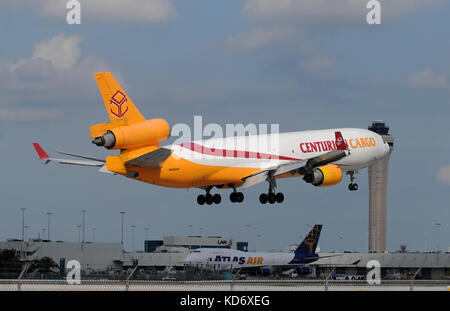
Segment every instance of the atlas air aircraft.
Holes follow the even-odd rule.
[[[52,161],[67,164],[97,167],[103,172],[117,174],[140,181],[165,187],[180,188],[201,188],[207,193],[198,195],[197,200],[198,204],[218,204],[222,201],[220,194],[210,192],[214,189],[231,189],[230,202],[243,202],[244,196],[242,190],[263,182],[268,182],[268,192],[260,195],[259,199],[262,204],[268,203],[283,202],[284,196],[282,192],[275,193],[277,179],[291,177],[297,178],[301,177],[305,182],[317,187],[325,187],[338,184],[346,172],[350,177],[349,191],[358,190],[358,186],[354,181],[354,172],[369,166],[389,154],[389,145],[376,133],[365,129],[349,128],[317,130],[259,135],[253,136],[249,135],[191,141],[168,145],[159,145],[171,136],[168,122],[163,119],[145,119],[128,95],[115,80],[111,73],[95,73],[95,77],[109,117],[109,122],[94,125],[90,127],[90,135],[94,144],[109,150],[120,150],[119,154],[109,156],[103,159],[62,152],[62,154],[78,158],[78,160],[50,158],[39,144],[33,143],[40,158],[48,163]],[[264,141],[267,143],[255,144],[251,141]],[[233,148],[227,146],[239,146]]]
[[[224,249],[202,248],[194,251],[185,258],[184,264],[192,267],[212,269],[218,270],[223,269],[241,269],[242,272],[248,271],[249,272],[253,271],[260,275],[278,274],[283,272],[296,270],[303,274],[310,271],[308,264],[326,256],[320,256],[316,253],[316,249],[322,228],[322,225],[316,224],[298,247],[293,253],[271,252],[247,252],[230,249]]]

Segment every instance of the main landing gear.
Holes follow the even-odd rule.
[[[235,189],[230,195],[230,201],[233,203],[239,203],[243,202],[244,198],[244,194],[241,192],[237,192]]]
[[[210,195],[210,190],[214,187],[209,187],[204,189],[206,190],[206,195],[198,195],[197,199],[197,203],[200,205],[204,205],[205,204],[210,205],[214,203],[215,204],[220,204],[221,202],[221,195],[219,194]],[[237,192],[235,188],[233,188],[233,192],[230,195],[230,201],[233,203],[239,203],[243,202],[244,198],[244,194],[241,192]]]
[[[221,201],[221,196],[220,194],[216,194],[212,195],[208,193],[205,195],[198,195],[197,199],[197,203],[200,205],[204,205],[205,203],[208,205],[215,204],[219,204]]]
[[[267,194],[263,193],[259,196],[259,200],[261,204],[266,204],[267,202],[271,204],[273,204],[276,202],[281,204],[284,200],[284,194],[280,192],[278,193],[273,192],[275,187],[276,189],[276,182],[274,176],[269,175],[267,179],[269,183],[269,190]]]
[[[284,200],[284,194],[280,192],[275,194],[274,192],[269,192],[268,194],[262,193],[259,197],[259,199],[260,203],[265,204],[268,202],[268,203],[273,204],[276,202],[278,203],[282,203]]]
[[[210,193],[211,188],[206,189],[206,194],[204,195],[200,194],[197,198],[197,203],[200,205],[204,205],[205,203],[208,205],[215,204],[219,204],[221,201],[221,196],[220,194],[216,194],[212,195]]]
[[[354,171],[351,171],[347,173],[350,175],[350,181],[351,181],[349,185],[348,184],[348,189],[351,191],[357,191],[358,189],[358,184],[353,182],[355,180],[354,173],[355,173]]]

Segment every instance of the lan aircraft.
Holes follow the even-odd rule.
[[[194,251],[185,258],[184,264],[198,268],[205,268],[218,270],[225,269],[246,271],[250,272],[252,271],[260,274],[264,276],[277,273],[284,273],[296,270],[302,274],[306,274],[310,272],[309,264],[323,257],[316,253],[316,247],[321,233],[322,225],[316,224],[303,241],[293,253],[259,252],[248,252],[230,249],[224,249],[202,248]]]
[[[349,190],[354,191],[358,189],[358,185],[354,182],[354,173],[380,160],[389,153],[389,146],[377,133],[364,129],[351,128],[331,129],[248,136],[217,138],[160,146],[160,143],[170,137],[170,127],[165,119],[145,119],[129,97],[116,81],[110,72],[94,73],[110,120],[105,123],[97,124],[90,127],[90,135],[94,144],[110,150],[120,150],[119,154],[100,159],[68,153],[61,153],[70,156],[80,158],[81,160],[51,158],[37,142],[33,144],[41,160],[58,162],[64,164],[98,167],[100,171],[117,174],[140,181],[166,187],[179,188],[199,188],[205,190],[205,195],[201,194],[197,197],[198,204],[218,204],[222,201],[219,193],[211,194],[212,189],[231,189],[230,202],[244,202],[244,193],[239,191],[263,182],[268,182],[268,192],[260,195],[259,199],[261,203],[281,203],[284,199],[283,193],[275,191],[277,178],[300,177],[306,182],[318,187],[337,185],[341,180],[344,172],[350,176]],[[264,141],[277,142],[277,149],[269,143],[256,144],[251,141]],[[228,149],[227,146],[240,146]]]

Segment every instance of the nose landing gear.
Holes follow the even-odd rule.
[[[348,189],[351,191],[357,191],[358,189],[358,184],[353,182],[355,179],[354,175],[355,173],[354,171],[351,171],[347,173],[350,175],[350,184],[348,185]]]

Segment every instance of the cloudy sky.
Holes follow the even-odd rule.
[[[239,1],[129,0],[81,0],[81,25],[67,25],[65,0],[0,1],[0,136],[0,240],[21,237],[21,207],[26,207],[26,223],[29,237],[36,237],[47,225],[46,211],[53,212],[51,239],[77,241],[82,209],[86,209],[86,240],[92,240],[92,227],[96,227],[96,241],[120,242],[120,211],[125,210],[125,245],[131,247],[130,225],[136,225],[136,245],[142,249],[147,227],[151,239],[188,234],[219,235],[250,241],[250,249],[282,249],[300,240],[315,222],[325,224],[320,244],[322,250],[367,250],[368,208],[368,178],[366,169],[357,175],[360,191],[348,192],[346,179],[336,187],[316,189],[298,179],[280,180],[279,189],[287,197],[282,205],[261,206],[257,198],[267,185],[247,189],[245,204],[231,204],[224,190],[221,206],[199,207],[194,201],[200,191],[166,189],[98,172],[94,169],[53,164],[46,166],[38,160],[31,143],[38,140],[52,156],[60,150],[102,157],[113,154],[90,143],[88,126],[108,120],[93,75],[94,71],[112,71],[146,117],[161,117],[173,124],[182,122],[193,125],[194,115],[202,115],[205,123],[279,123],[281,131],[343,127],[367,127],[372,120],[385,120],[396,140],[390,166],[388,204],[388,248],[395,251],[404,243],[411,250],[436,249],[437,230],[435,224],[440,222],[440,244],[442,249],[450,247],[450,144],[448,124],[450,113],[450,42],[448,22],[450,2],[442,0],[383,0],[381,25],[367,25],[366,0],[245,0]]]

